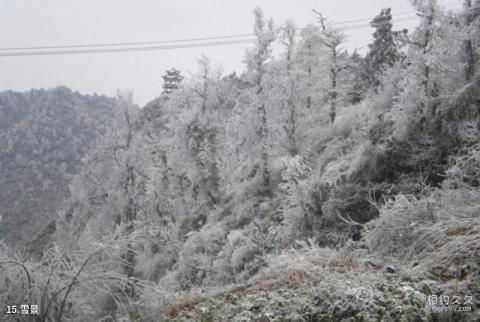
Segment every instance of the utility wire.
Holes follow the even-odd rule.
[[[148,46],[128,47],[106,48],[93,48],[101,45],[94,45],[93,47],[89,45],[82,45],[84,49],[62,50],[69,48],[80,48],[72,45],[68,47],[59,46],[40,47],[43,48],[52,48],[57,50],[18,51],[0,52],[0,57],[38,56],[64,55],[81,54],[109,53],[122,52],[153,51],[178,49],[189,48],[208,47],[228,45],[241,44],[249,43],[255,41],[255,38],[248,38],[242,39],[219,41],[188,43],[169,45]],[[343,28],[343,30],[350,30],[371,27],[368,23],[364,25],[359,25]],[[417,19],[419,17],[409,17],[397,19],[393,22]],[[205,37],[210,38],[218,39],[218,37]],[[155,44],[160,42],[150,42]],[[244,34],[243,37],[244,37],[249,34]],[[218,36],[221,37],[228,37],[226,36]]]
[[[254,35],[251,33],[245,33],[243,34],[236,34],[216,36],[196,38],[192,38],[169,40],[134,42],[105,43],[93,44],[64,45],[45,46],[25,47],[8,47],[0,48],[0,51],[27,50],[38,50],[59,49],[63,49],[105,47],[131,46],[144,45],[166,44],[171,43],[178,43],[211,40],[216,40],[234,38],[242,38]],[[328,25],[338,25],[354,23],[356,22],[371,21],[371,17],[365,18],[328,23]],[[405,11],[393,14],[394,17],[407,14],[415,14],[417,11]],[[350,26],[346,29],[354,29],[358,26]],[[451,6],[455,4],[451,3],[444,6]],[[399,19],[395,21],[402,21],[405,19]]]
[[[7,51],[5,52],[0,52],[0,57],[36,56],[49,55],[87,54],[94,53],[134,52],[137,51],[147,51],[166,50],[188,48],[209,47],[226,45],[241,44],[249,43],[254,41],[254,38],[247,38],[243,39],[228,39],[223,41],[199,42],[182,43],[171,45],[145,46],[129,47],[125,47],[126,44],[156,44],[165,43],[184,42],[187,40],[158,41],[152,42],[123,43],[123,47],[119,47],[121,43],[109,45],[119,46],[116,48],[107,48],[108,44],[103,45],[99,44],[93,45],[81,45],[30,47],[22,47],[22,50],[30,50],[28,51],[11,51],[12,49],[1,48],[0,50]],[[369,24],[346,27],[344,30],[349,30],[370,27]],[[201,39],[217,39],[226,38],[232,36],[219,36],[217,37],[194,38],[196,42]],[[405,18],[398,19],[393,22],[416,19],[419,17],[405,17]],[[251,36],[254,34],[243,34],[242,37]],[[30,51],[33,49],[38,49],[35,51]],[[55,49],[53,50],[44,50],[46,49]],[[104,47],[102,48],[94,48],[96,47]],[[71,50],[63,50],[65,49],[73,49]],[[78,48],[85,48],[83,49],[76,49]]]
[[[245,37],[254,36],[250,32],[243,34],[238,34],[207,37],[170,40],[135,42],[107,43],[99,44],[61,45],[52,46],[18,47],[0,48],[0,57],[34,56],[51,55],[60,55],[79,54],[102,53],[125,52],[147,51],[166,50],[188,48],[208,47],[250,43],[256,39]],[[372,20],[372,18],[364,18],[330,23],[329,25],[337,25]],[[350,30],[359,29],[372,26],[369,24],[363,24],[361,25],[347,26],[341,30]],[[389,23],[418,19],[417,16],[396,19]],[[394,16],[410,14],[417,11],[406,11],[394,14]],[[177,45],[158,45],[160,44],[176,44]],[[231,39],[233,38],[247,38],[245,39]],[[217,41],[204,41],[206,40],[219,40]],[[158,46],[143,46],[145,45],[156,45]],[[139,46],[137,47],[124,47],[126,46]],[[119,48],[107,48],[109,47],[121,47]],[[445,6],[450,6],[454,4],[448,4]],[[227,39],[222,42],[221,39]],[[64,49],[73,49],[71,50],[62,50]]]
[[[81,54],[98,53],[128,52],[143,51],[149,51],[166,50],[186,48],[208,47],[217,46],[239,44],[252,42],[256,39],[245,39],[241,40],[234,40],[222,41],[208,42],[184,44],[172,45],[155,46],[139,47],[117,48],[90,49],[70,50],[60,50],[38,51],[10,52],[0,53],[0,57],[30,56],[55,55]]]
[[[246,37],[254,35],[250,33],[248,34],[239,34],[219,36],[206,37],[198,38],[193,38],[170,40],[153,41],[135,42],[126,42],[114,43],[92,44],[68,45],[45,46],[29,47],[18,47],[0,48],[0,51],[25,50],[34,50],[57,49],[79,48],[102,47],[131,46],[144,45],[164,44],[171,43],[177,43],[201,41],[210,40],[215,40],[233,38],[239,38]]]

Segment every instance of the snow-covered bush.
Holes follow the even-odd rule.
[[[452,166],[445,172],[446,177],[443,185],[446,187],[453,187],[451,188],[460,187],[466,188],[473,187],[480,187],[480,145],[477,144],[471,148],[465,153],[453,158]]]
[[[386,256],[395,256],[402,259],[408,252],[412,242],[418,232],[417,228],[434,222],[434,207],[438,207],[438,204],[432,202],[431,198],[418,198],[414,196],[402,195],[396,195],[394,199],[387,200],[385,204],[379,209],[380,213],[378,218],[368,223],[366,227],[365,240],[370,250]]]
[[[287,157],[283,159],[285,169],[281,172],[282,180],[280,188],[285,197],[282,201],[280,209],[282,216],[282,227],[280,231],[280,238],[285,244],[289,244],[296,240],[305,239],[311,234],[312,222],[307,203],[307,195],[311,189],[311,182],[308,177],[311,171],[311,167],[305,159],[299,156]]]
[[[260,253],[259,245],[253,242],[246,230],[231,230],[227,237],[227,242],[219,253],[213,264],[213,268],[217,273],[212,279],[211,283],[217,284],[223,284],[243,281],[255,272],[257,268],[257,257]]]
[[[225,232],[222,227],[214,225],[205,225],[198,231],[192,231],[187,234],[187,239],[183,245],[179,255],[178,263],[175,272],[175,279],[181,289],[188,289],[194,286],[200,285],[205,278],[209,275],[215,273],[213,269],[213,263],[215,258],[225,243]]]

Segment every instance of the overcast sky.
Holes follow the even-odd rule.
[[[248,33],[252,31],[252,9],[259,5],[278,25],[290,17],[301,27],[316,21],[312,8],[323,13],[330,21],[338,22],[375,17],[383,7],[391,7],[394,19],[404,19],[415,16],[410,5],[407,0],[196,0],[0,0],[0,48],[19,47],[168,40]],[[165,70],[173,66],[187,75],[196,71],[196,58],[203,54],[211,58],[213,62],[222,65],[225,72],[242,71],[244,67],[242,62],[247,43],[216,47],[180,49],[159,51],[50,56],[0,57],[0,90],[11,90],[24,91],[33,88],[48,88],[63,84],[86,95],[93,93],[113,95],[117,89],[133,89],[135,101],[142,105],[160,94],[162,90],[162,76]],[[372,28],[365,27],[345,30],[348,37],[346,49],[364,48],[371,40]],[[418,21],[414,19],[400,21],[394,24],[396,29],[404,28],[413,29]],[[452,9],[460,6],[460,0],[443,0],[443,4]],[[368,20],[345,25],[350,27],[368,24]]]

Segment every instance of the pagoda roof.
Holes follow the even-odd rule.
[[[167,73],[167,74],[171,75],[180,74],[180,71],[176,69],[173,67],[166,71]]]

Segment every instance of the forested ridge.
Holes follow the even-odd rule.
[[[480,34],[480,1],[466,1],[462,12],[445,11],[433,0],[411,1],[421,21],[415,30],[397,30],[392,23],[392,11],[385,9],[372,19],[373,39],[365,55],[344,50],[345,34],[328,23],[320,11],[314,10],[315,22],[301,29],[291,20],[277,25],[258,8],[254,10],[254,33],[257,41],[245,54],[246,70],[241,74],[223,75],[206,56],[198,59],[198,71],[173,93],[160,96],[139,110],[132,102],[132,93],[118,93],[115,122],[84,157],[82,167],[70,183],[68,200],[60,210],[41,254],[24,253],[2,244],[0,251],[0,297],[3,303],[29,302],[39,304],[39,321],[464,321],[479,321],[480,311],[480,78],[478,61]],[[446,303],[431,303],[431,296],[461,297],[468,312],[439,311]],[[282,47],[281,55],[272,55],[273,45]]]
[[[20,247],[25,245],[40,228],[56,217],[56,210],[69,196],[68,188],[70,176],[78,172],[82,158],[86,152],[105,131],[107,126],[113,123],[115,99],[102,96],[86,96],[73,92],[64,86],[48,90],[36,89],[24,93],[8,91],[0,92],[0,240]]]

